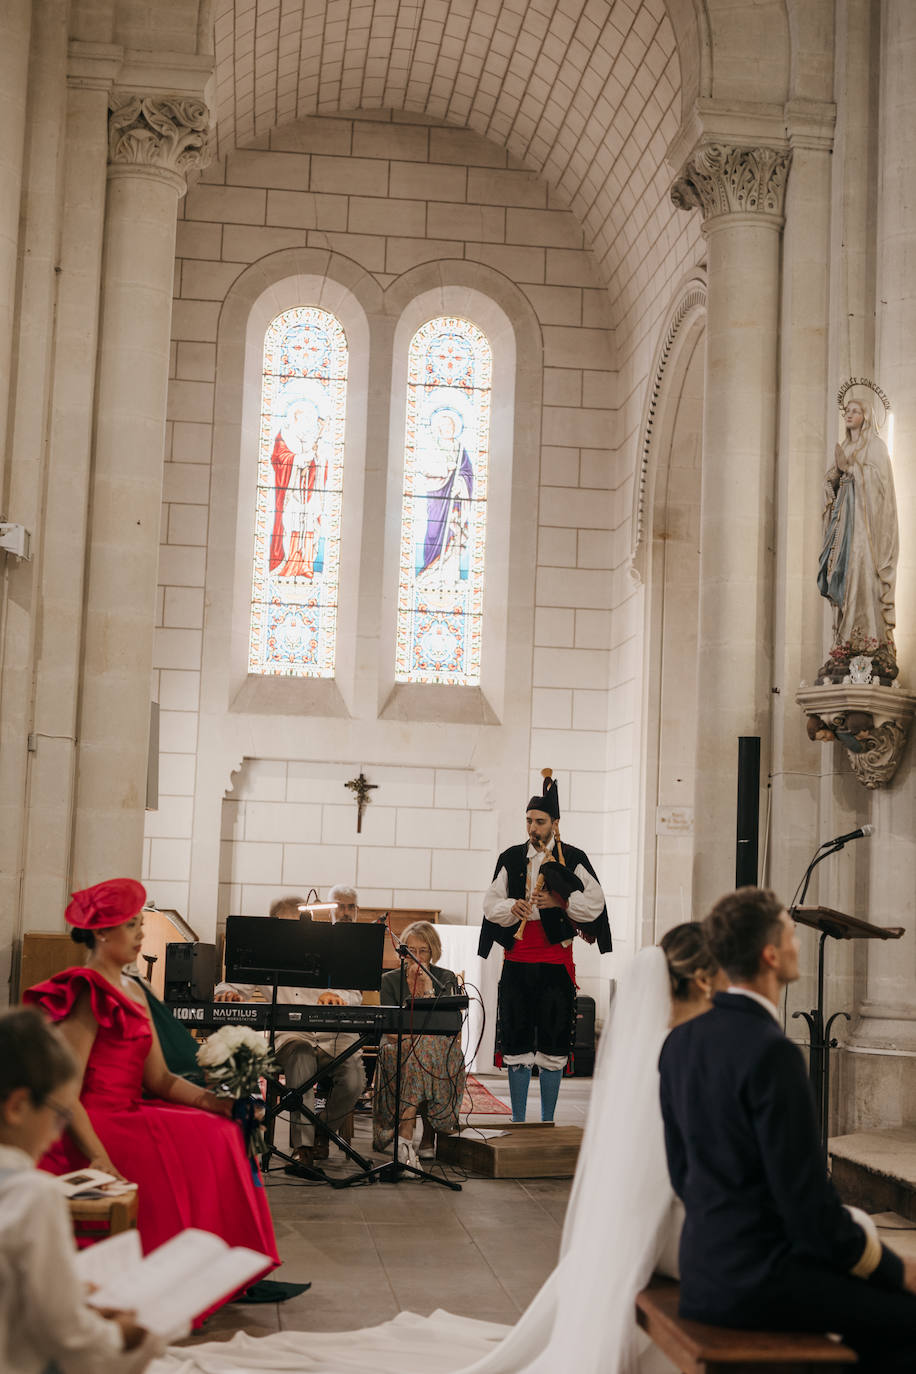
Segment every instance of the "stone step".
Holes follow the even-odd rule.
[[[833,1181],[844,1202],[858,1206],[871,1213],[893,1212],[910,1221],[916,1222],[916,1126],[910,1126],[864,1131],[832,1138],[828,1143]]]

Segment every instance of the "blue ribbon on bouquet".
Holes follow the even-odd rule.
[[[245,1140],[247,1155],[251,1169],[254,1186],[263,1188],[263,1182],[257,1163],[257,1158],[264,1148],[264,1138],[262,1122],[266,1106],[264,1098],[258,1095],[249,1095],[238,1099],[233,1103],[232,1117],[241,1127]]]

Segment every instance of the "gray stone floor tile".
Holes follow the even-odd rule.
[[[280,1171],[268,1176],[267,1189],[283,1264],[273,1277],[292,1282],[312,1282],[310,1291],[283,1304],[225,1306],[192,1341],[227,1339],[239,1329],[257,1335],[280,1329],[310,1331],[350,1330],[390,1320],[401,1308],[427,1314],[440,1307],[461,1315],[512,1323],[537,1292],[556,1262],[571,1179],[496,1180],[468,1177],[458,1193],[429,1182],[370,1185],[338,1190],[291,1180]],[[564,1124],[582,1123],[591,1091],[591,1080],[573,1079],[562,1083],[557,1119]],[[356,1146],[369,1156],[371,1123],[368,1117],[357,1116]],[[354,1171],[351,1163],[333,1149],[327,1172],[340,1178]],[[484,1080],[494,1094],[507,1101],[505,1074]],[[529,1117],[539,1112],[535,1085],[529,1099]]]
[[[229,1304],[221,1309],[207,1320],[202,1329],[193,1333],[184,1344],[195,1344],[210,1340],[230,1339],[237,1331],[243,1331],[253,1336],[260,1336],[280,1330],[278,1304]]]

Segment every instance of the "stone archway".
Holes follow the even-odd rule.
[[[684,284],[664,328],[646,406],[642,450],[634,500],[632,567],[634,577],[645,584],[642,749],[640,875],[642,942],[651,943],[677,922],[690,919],[694,847],[692,829],[696,741],[700,496],[704,375],[705,283],[699,274]]]

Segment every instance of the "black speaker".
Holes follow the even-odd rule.
[[[736,829],[736,887],[756,886],[758,882],[758,853],[761,737],[752,736],[738,738],[737,824]]]
[[[217,954],[215,945],[198,942],[177,942],[166,945],[164,980],[164,1000],[168,1003],[212,1002],[214,986],[217,980]]]
[[[581,1077],[591,1077],[594,1071],[595,1051],[595,1032],[596,1006],[595,999],[589,996],[578,996],[575,1003],[576,1009],[575,1040],[573,1058],[573,1075]]]

